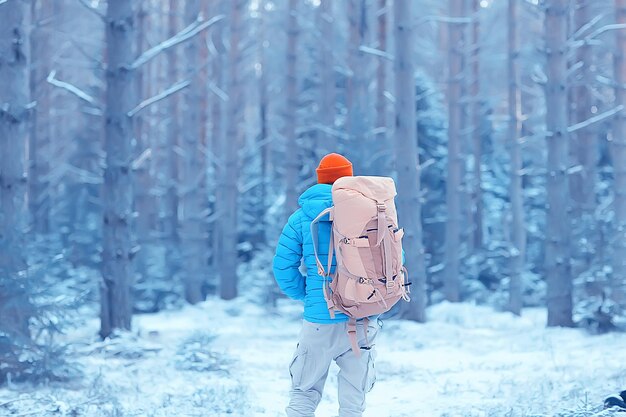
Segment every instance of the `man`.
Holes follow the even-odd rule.
[[[375,380],[374,365],[375,352],[373,344],[378,328],[374,320],[370,321],[366,339],[362,321],[357,322],[357,337],[361,352],[360,358],[353,352],[347,334],[347,315],[338,312],[331,318],[324,298],[323,289],[324,278],[318,274],[310,228],[311,222],[325,209],[333,205],[331,193],[332,185],[338,178],[354,175],[351,162],[342,155],[332,153],[322,158],[316,171],[318,182],[303,193],[298,200],[300,208],[291,215],[280,236],[273,263],[274,275],[281,290],[292,299],[304,301],[304,318],[297,348],[289,368],[291,379],[290,401],[286,410],[288,417],[313,417],[321,398],[330,365],[334,359],[341,370],[338,375],[339,417],[361,417],[365,408],[365,395],[373,386]],[[319,258],[326,260],[332,223],[326,218],[318,223],[318,238]],[[301,275],[299,268],[303,258],[306,269],[306,277]],[[335,268],[337,262],[333,259],[331,271]]]

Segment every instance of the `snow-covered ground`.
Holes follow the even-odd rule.
[[[281,416],[288,400],[289,376],[287,367],[295,347],[300,326],[300,304],[282,299],[277,310],[271,312],[242,300],[226,302],[212,299],[199,305],[162,313],[134,317],[133,332],[102,343],[95,337],[98,324],[95,319],[67,336],[73,342],[71,358],[82,365],[86,376],[71,383],[34,388],[19,386],[0,389],[0,415],[59,416]],[[521,318],[475,305],[442,303],[428,309],[429,322],[425,324],[386,320],[377,342],[377,383],[367,398],[366,417],[539,416],[589,416],[599,412],[604,398],[626,388],[626,334],[613,333],[600,336],[591,336],[578,329],[545,329],[545,309],[527,309]],[[333,365],[317,417],[337,416],[337,368]]]

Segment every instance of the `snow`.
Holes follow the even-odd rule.
[[[287,366],[293,354],[301,324],[299,303],[281,299],[276,310],[271,311],[242,299],[227,302],[211,298],[203,303],[178,310],[135,316],[133,331],[103,342],[97,339],[98,322],[93,318],[84,326],[67,335],[71,348],[70,357],[82,365],[85,377],[66,383],[57,383],[42,387],[16,386],[0,389],[0,415],[109,416],[281,416],[288,401],[289,377]],[[425,324],[386,320],[377,342],[377,383],[367,398],[366,417],[592,416],[599,412],[604,398],[626,388],[626,363],[623,359],[626,335],[619,333],[592,336],[579,329],[545,329],[545,309],[526,309],[521,317],[470,304],[440,303],[428,309],[429,322]],[[333,364],[317,416],[337,415],[337,368]]]

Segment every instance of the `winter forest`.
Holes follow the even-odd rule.
[[[620,396],[610,409],[603,400],[626,389],[626,59],[626,0],[0,0],[0,416],[283,416],[290,394],[290,364],[302,323],[303,303],[286,298],[273,278],[272,263],[281,231],[305,190],[316,183],[316,168],[323,155],[337,151],[352,161],[355,175],[391,176],[396,182],[399,223],[404,229],[405,264],[411,280],[411,302],[401,302],[381,316],[383,327],[377,340],[376,384],[367,395],[366,417],[467,416],[473,417],[606,416],[619,414]],[[338,379],[333,363],[317,415],[336,416]]]

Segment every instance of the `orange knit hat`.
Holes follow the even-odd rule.
[[[353,169],[352,164],[348,159],[341,155],[336,153],[330,153],[322,158],[316,170],[318,181],[321,184],[332,184],[339,178],[346,176],[353,176]]]

